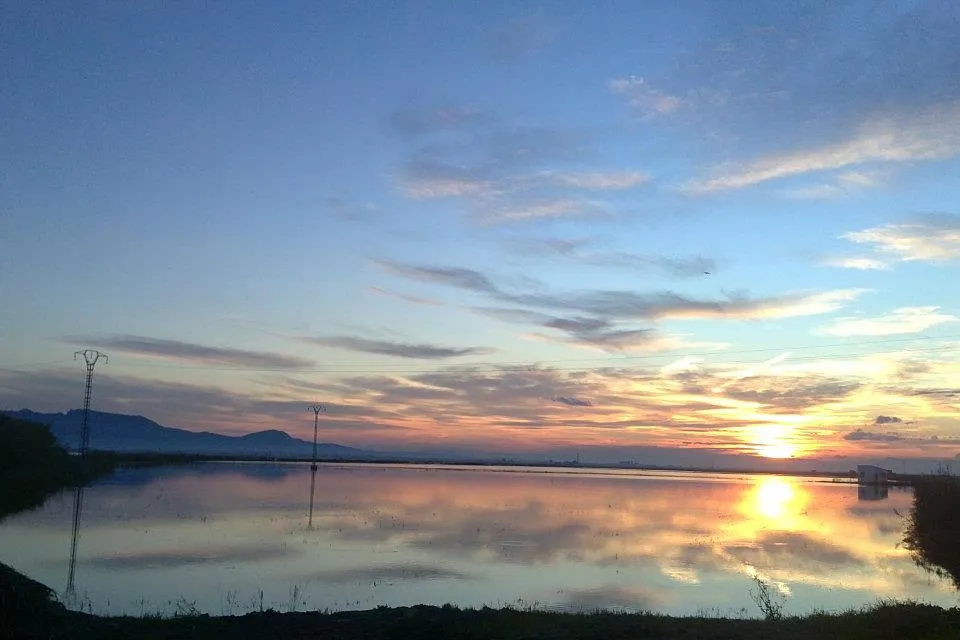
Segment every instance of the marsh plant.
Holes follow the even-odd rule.
[[[776,590],[769,584],[760,577],[755,575],[753,578],[755,584],[750,590],[751,597],[762,613],[765,619],[770,620],[781,620],[784,616],[785,596]]]
[[[932,476],[921,479],[914,484],[914,497],[911,510],[906,520],[906,530],[904,534],[903,546],[910,551],[913,559],[918,566],[940,577],[950,579],[956,588],[960,589],[960,497],[960,478],[953,476]]]

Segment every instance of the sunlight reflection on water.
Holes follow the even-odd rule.
[[[343,609],[424,603],[470,606],[507,604],[579,611],[606,607],[674,613],[758,614],[749,594],[753,576],[761,577],[786,597],[786,611],[833,610],[872,603],[881,598],[908,598],[955,606],[957,598],[947,582],[925,575],[898,545],[904,527],[896,511],[908,512],[912,494],[898,489],[872,500],[859,498],[856,485],[777,476],[479,468],[474,469],[392,465],[323,465],[317,475],[311,529],[308,525],[310,480],[309,465],[208,463],[181,467],[123,470],[110,480],[87,488],[77,550],[75,606],[110,613],[169,613],[186,604],[213,614],[241,613],[264,606],[280,609]],[[63,493],[35,511],[9,518],[0,527],[0,560],[62,592],[70,543],[72,494]]]

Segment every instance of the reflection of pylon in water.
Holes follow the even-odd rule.
[[[65,603],[68,607],[72,607],[76,603],[75,580],[76,557],[80,519],[82,514],[83,504],[84,488],[81,486],[75,488],[74,495],[72,525],[71,543],[70,550],[67,584],[65,592]]]
[[[315,487],[317,468],[317,464],[312,464],[311,467],[310,501],[309,508],[308,529],[312,530],[313,526],[312,523],[314,503],[314,497]]]
[[[312,529],[312,523],[314,502],[314,498],[316,475],[318,469],[317,456],[319,415],[327,409],[320,403],[315,403],[307,408],[309,411],[313,411],[315,416],[311,464],[310,468],[311,472],[310,501],[309,506],[308,525],[308,529]]]

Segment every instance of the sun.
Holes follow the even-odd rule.
[[[792,427],[779,424],[769,424],[756,427],[752,434],[752,444],[755,451],[758,455],[769,458],[782,459],[794,457],[798,451],[798,446],[792,443],[790,438]]]
[[[796,484],[789,479],[776,476],[769,476],[759,481],[752,491],[747,503],[748,511],[764,520],[771,520],[783,522],[798,513],[806,499],[806,497]]]
[[[791,444],[783,443],[777,444],[770,444],[757,447],[757,453],[764,457],[778,459],[782,459],[794,457],[797,451],[797,447]]]

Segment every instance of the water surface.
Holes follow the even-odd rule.
[[[194,609],[213,614],[236,614],[260,608],[337,610],[413,604],[508,605],[577,610],[604,608],[659,611],[672,614],[759,615],[751,594],[755,575],[768,583],[789,613],[844,609],[873,603],[882,598],[911,599],[955,607],[958,598],[948,582],[917,569],[899,543],[912,496],[908,489],[868,492],[852,484],[778,476],[683,473],[601,472],[508,468],[457,468],[416,465],[322,465],[317,473],[312,518],[309,507],[311,476],[308,464],[206,463],[153,469],[127,469],[84,490],[72,590],[67,593],[75,492],[59,493],[38,510],[13,516],[0,523],[0,560],[57,590],[71,606],[99,613],[170,613]]]

